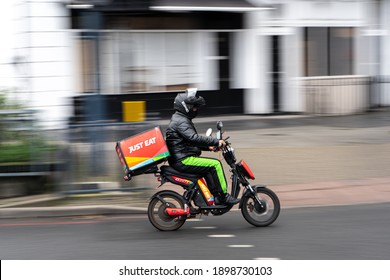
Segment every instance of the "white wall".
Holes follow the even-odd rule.
[[[18,73],[17,85],[18,87],[18,94],[21,98],[26,100],[26,105],[38,111],[38,118],[43,126],[50,128],[56,128],[61,127],[66,124],[67,119],[71,113],[70,98],[72,94],[71,87],[72,83],[71,76],[71,45],[69,28],[70,20],[68,12],[61,0],[15,0],[14,7],[16,19],[16,54],[23,58],[24,63],[20,65],[23,70]]]
[[[352,21],[355,25],[360,24],[362,19],[361,18],[360,9],[362,1],[357,0],[353,1],[325,0],[327,1],[313,0],[288,0],[280,2],[284,2],[284,8],[283,23],[294,26],[301,26],[304,21],[306,26],[341,26],[345,25],[350,26]]]
[[[371,93],[370,99],[373,104],[371,105],[377,105],[386,106],[390,105],[390,85],[389,81],[390,71],[390,20],[389,16],[390,12],[390,1],[383,0],[379,2],[375,1],[363,1],[361,5],[361,16],[363,20],[363,24],[358,30],[356,43],[355,45],[357,54],[356,69],[356,73],[359,75],[366,75],[374,77],[379,76],[386,79],[384,83],[377,84],[377,85]]]
[[[234,83],[245,89],[245,113],[272,113],[272,95],[269,76],[270,68],[269,64],[271,55],[269,39],[274,35],[279,35],[282,43],[280,47],[282,54],[281,58],[282,84],[280,100],[281,110],[285,112],[299,112],[304,111],[304,96],[300,87],[301,80],[298,78],[304,75],[303,44],[303,27],[310,26],[344,26],[360,28],[366,24],[366,1],[332,1],[286,0],[282,1],[265,1],[270,4],[278,4],[279,11],[263,11],[247,14],[247,36],[243,36],[240,43],[245,46],[241,47],[245,63],[236,72],[235,78],[239,80]],[[355,65],[359,70],[359,75],[367,67],[361,63],[367,51],[359,45],[357,56],[358,60]],[[385,1],[388,5],[390,1]]]
[[[381,55],[380,53],[381,61],[381,75],[387,76],[387,83],[382,85],[382,97],[381,99],[382,105],[389,106],[390,104],[390,83],[389,79],[390,75],[390,16],[389,18],[390,12],[390,1],[382,1],[381,15],[382,23],[381,28],[384,30],[383,35],[381,38]]]
[[[0,38],[1,42],[0,47],[0,90],[6,90],[8,91],[14,87],[13,73],[14,69],[12,62],[13,62],[13,54],[14,34],[13,25],[9,23],[11,23],[13,19],[12,16],[13,14],[12,9],[13,5],[10,1],[6,1],[2,0],[4,1],[0,1]],[[14,96],[10,96],[11,98]]]

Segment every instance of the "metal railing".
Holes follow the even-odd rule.
[[[342,115],[360,113],[365,112],[380,107],[390,105],[390,78],[387,76],[374,77],[364,76],[327,76],[323,77],[306,77],[301,79],[301,83],[305,102],[305,107],[304,112],[309,114],[328,115]]]
[[[366,111],[369,106],[369,101],[370,77],[366,76],[328,76],[324,77],[308,77],[302,79],[302,83],[305,100],[305,113],[311,114],[330,115],[352,114]]]

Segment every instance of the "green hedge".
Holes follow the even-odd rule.
[[[38,145],[33,145],[30,143],[6,144],[2,143],[4,144],[0,144],[0,164],[9,163],[17,163],[32,162],[36,161],[40,159],[44,161],[50,160],[46,157],[49,157],[51,152],[58,148],[54,145],[42,143]]]

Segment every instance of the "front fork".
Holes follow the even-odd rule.
[[[244,193],[241,198],[244,198],[246,196],[252,196],[261,209],[265,207],[264,202],[262,201],[258,198],[256,190],[245,180],[245,183],[243,184],[246,189]],[[237,198],[240,189],[239,182],[240,184],[240,179],[237,173],[233,171],[232,180],[232,193],[231,193],[233,197]],[[239,205],[240,210],[241,209],[243,205],[242,199]],[[264,187],[266,186],[258,185],[260,186],[256,186],[256,188],[260,187]]]
[[[248,183],[245,187],[246,189],[245,193],[242,196],[242,198],[246,196],[252,196],[260,208],[260,209],[264,209],[266,206],[264,202],[265,201],[260,200],[258,196],[257,195],[256,189],[259,188],[265,188],[265,186],[263,185],[258,185],[254,188],[249,184]],[[239,207],[240,208],[242,208],[243,204],[243,200],[241,198],[241,201]]]

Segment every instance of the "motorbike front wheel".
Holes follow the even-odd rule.
[[[265,187],[257,187],[255,189],[256,195],[260,202],[260,204],[252,195],[248,195],[242,198],[242,206],[241,211],[243,216],[247,222],[257,227],[264,227],[270,225],[278,218],[280,211],[280,202],[276,194],[271,190]]]
[[[180,196],[173,193],[162,192],[157,195],[159,196],[154,196],[151,200],[148,206],[148,218],[152,225],[161,231],[173,231],[178,229],[184,224],[186,220],[186,216],[171,216],[166,213],[166,208],[184,208],[184,204]]]

